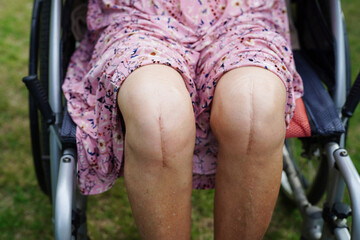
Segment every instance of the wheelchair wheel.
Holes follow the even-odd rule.
[[[322,152],[319,148],[315,148],[307,149],[304,153],[301,140],[293,138],[295,139],[287,139],[285,143],[285,147],[288,152],[297,175],[299,178],[303,189],[307,197],[309,202],[314,205],[318,203],[321,199],[326,189],[328,175],[327,168],[328,170],[327,164],[328,165],[326,157],[322,153]],[[294,203],[295,201],[292,189],[288,178],[285,170],[288,166],[284,160],[284,169],[282,173],[281,186],[281,191],[286,198]]]
[[[30,128],[31,134],[32,152],[35,170],[38,183],[42,191],[51,199],[51,186],[50,173],[49,140],[49,128],[40,113],[40,112],[33,99],[30,96],[29,103]],[[48,91],[48,67],[49,45],[49,36],[50,14],[50,1],[48,0],[37,1],[40,12],[38,18],[39,24],[39,31],[38,54],[40,55],[39,66],[39,79],[47,93]]]

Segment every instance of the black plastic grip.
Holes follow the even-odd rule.
[[[55,117],[48,101],[47,95],[41,83],[37,78],[37,75],[31,75],[26,77],[25,78],[24,76],[23,81],[28,89],[36,104],[40,110],[41,113],[44,118],[46,123],[50,125],[54,123],[55,121]]]
[[[343,108],[342,112],[343,116],[347,117],[351,117],[353,114],[360,100],[360,71],[355,81],[351,88],[349,95],[347,97],[346,102]]]

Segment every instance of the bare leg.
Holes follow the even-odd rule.
[[[276,75],[264,69],[253,67],[244,67],[231,71],[224,75],[217,85],[211,111],[211,127],[219,143],[218,167],[216,175],[215,208],[215,239],[225,240],[234,239],[261,239],[265,233],[271,218],[278,194],[282,168],[282,149],[285,133],[284,111],[286,98],[286,93],[284,85]]]
[[[142,67],[132,73],[126,80],[120,89],[118,103],[124,118],[126,129],[125,154],[125,182],[133,214],[140,233],[143,239],[174,239],[178,240],[185,239],[190,239],[191,213],[192,167],[192,158],[195,141],[195,121],[190,96],[180,75],[172,68],[161,65],[151,65]]]

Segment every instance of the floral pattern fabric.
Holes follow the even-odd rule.
[[[287,90],[287,103],[284,117],[288,125],[294,111],[295,100],[301,96],[303,91],[301,79],[295,69],[290,43],[289,30],[285,0],[89,0],[87,17],[88,32],[73,55],[67,73],[63,86],[63,90],[68,101],[68,110],[77,127],[78,174],[79,188],[84,195],[95,194],[108,190],[122,173],[122,167],[124,159],[124,128],[120,110],[117,105],[117,92],[128,75],[136,69],[142,66],[155,63],[168,65],[178,71],[182,76],[192,100],[196,122],[196,144],[193,157],[193,189],[214,188],[217,160],[217,143],[209,127],[210,107],[216,85],[223,74],[232,69],[244,66],[255,66],[267,69],[277,75],[283,82]]]

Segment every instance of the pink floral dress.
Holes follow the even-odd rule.
[[[214,187],[217,162],[217,143],[210,129],[209,122],[210,106],[217,82],[226,71],[243,66],[256,66],[267,69],[280,77],[287,89],[287,104],[285,112],[285,120],[288,125],[294,111],[295,100],[302,96],[302,82],[295,69],[289,36],[289,30],[285,0],[89,0],[87,17],[88,32],[73,55],[67,73],[63,88],[67,100],[68,110],[72,118],[77,125],[78,181],[81,192],[87,195],[100,193],[108,190],[122,173],[122,167],[124,160],[124,133],[120,110],[117,105],[117,92],[128,75],[137,68],[149,64],[157,63],[167,65],[177,70],[182,76],[192,100],[196,122],[196,144],[193,157],[193,188],[202,189]]]

